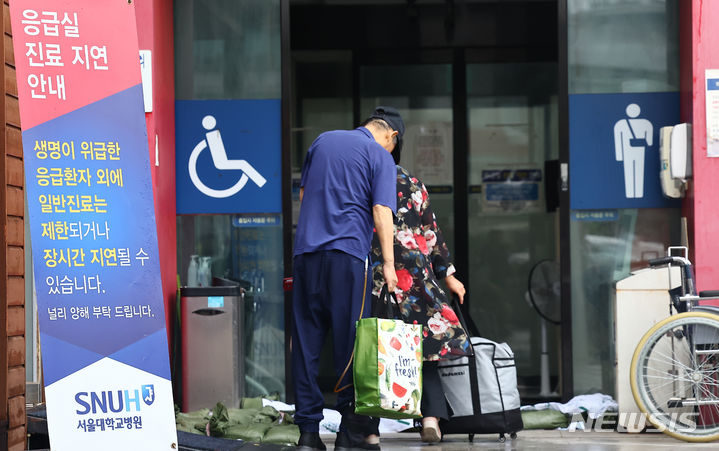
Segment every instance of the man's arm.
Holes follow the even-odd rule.
[[[390,293],[394,291],[398,281],[394,265],[394,227],[392,210],[388,207],[381,205],[373,205],[373,214],[376,232],[379,240],[383,258],[383,274]]]
[[[614,129],[615,156],[616,161],[623,161],[623,144],[622,129],[621,124],[624,123],[620,121],[615,124]]]
[[[645,136],[648,146],[652,146],[653,144],[653,128],[652,124],[648,120],[644,120],[644,123],[646,127],[645,132]]]

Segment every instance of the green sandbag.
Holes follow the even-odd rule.
[[[207,430],[208,420],[203,421],[205,422],[199,422],[194,424],[193,427],[195,430],[204,435],[208,434],[207,433]]]
[[[281,445],[287,445],[296,446],[300,436],[300,432],[298,427],[294,425],[278,425],[276,426],[272,426],[265,434],[262,440],[263,443],[269,443]]]
[[[253,416],[252,422],[257,423],[274,423],[280,416],[279,412],[274,408],[270,406],[265,406],[258,412]]]
[[[256,397],[254,398],[242,398],[241,403],[241,408],[246,409],[255,409],[260,410],[263,408],[262,397]]]
[[[200,410],[183,413],[176,410],[176,423],[177,429],[181,431],[205,435],[206,433],[206,428],[209,418],[210,410],[205,408]]]
[[[249,424],[253,422],[253,419],[260,411],[256,409],[242,409],[230,408],[228,410],[229,422],[232,424]]]
[[[535,429],[551,429],[564,428],[568,426],[570,421],[568,417],[563,413],[557,410],[551,409],[544,410],[525,410],[521,411],[522,421],[526,430]]]
[[[210,410],[205,408],[200,410],[184,413],[180,412],[176,413],[176,421],[182,421],[186,423],[194,423],[204,420],[202,419],[207,419],[209,414]]]
[[[230,439],[240,439],[252,442],[261,442],[266,432],[272,425],[265,423],[254,423],[247,425],[231,425],[225,428],[223,437]]]
[[[281,410],[280,415],[280,419],[279,417],[278,421],[280,424],[294,424],[294,419],[292,413],[282,412]]]
[[[205,429],[206,425],[209,420],[209,409],[201,409],[201,410],[184,413],[180,412],[176,412],[176,424],[178,429],[187,432],[205,434]],[[200,428],[197,427],[201,424]]]
[[[227,408],[222,403],[218,402],[214,408],[213,407],[212,415],[209,420],[210,435],[214,437],[222,437],[226,428],[228,427],[229,423],[229,417]]]
[[[192,424],[190,424],[178,422],[176,426],[177,431],[187,432],[188,433],[199,434],[203,435],[205,434],[201,432],[194,428]]]

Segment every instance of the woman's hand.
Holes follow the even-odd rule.
[[[383,264],[383,275],[388,288],[389,294],[394,292],[398,282],[398,278],[396,274],[395,265],[393,261],[389,262],[385,261]]]
[[[464,298],[466,291],[464,286],[462,282],[455,278],[454,275],[449,275],[444,279],[448,289],[450,291],[458,296],[460,304],[463,304]]]

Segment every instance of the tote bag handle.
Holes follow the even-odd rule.
[[[472,320],[471,324],[473,329],[468,328],[468,325],[463,315],[460,303],[456,295],[452,295],[452,307],[455,312],[457,316],[461,326],[467,334],[472,334],[475,336],[481,336],[476,325]]]
[[[375,317],[385,319],[402,319],[396,297],[394,293],[389,293],[387,284],[383,284],[382,288],[379,296],[372,306],[372,317]]]

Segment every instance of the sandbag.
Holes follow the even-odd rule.
[[[263,404],[262,397],[256,397],[254,398],[242,398],[240,406],[244,409],[254,409],[259,410],[263,408]]]
[[[200,410],[183,413],[176,409],[176,426],[178,431],[181,431],[196,434],[206,435],[206,427],[209,420],[209,416],[210,410],[205,408]]]
[[[248,424],[253,422],[253,418],[258,414],[259,410],[257,409],[242,409],[232,408],[228,410],[229,422],[235,424]]]
[[[209,420],[209,425],[210,435],[214,437],[222,437],[227,426],[230,424],[228,411],[226,407],[221,403],[219,401],[213,409],[212,414]]]
[[[300,436],[299,428],[295,425],[280,425],[274,426],[267,430],[262,440],[263,443],[269,443],[281,445],[289,445],[296,446]]]
[[[176,422],[176,427],[177,431],[179,431],[191,433],[196,434],[200,434],[200,432],[194,428],[193,424],[191,424],[180,422]]]
[[[252,423],[275,423],[280,416],[280,413],[274,408],[270,406],[265,406],[254,415],[252,419]]]
[[[259,443],[262,442],[265,432],[273,426],[268,423],[253,423],[246,425],[230,425],[225,428],[223,437],[230,439],[241,439],[247,441]]]
[[[521,411],[522,421],[524,425],[524,429],[554,429],[567,427],[570,421],[568,417],[563,413],[557,410],[551,409],[546,409],[544,410],[525,410]]]

